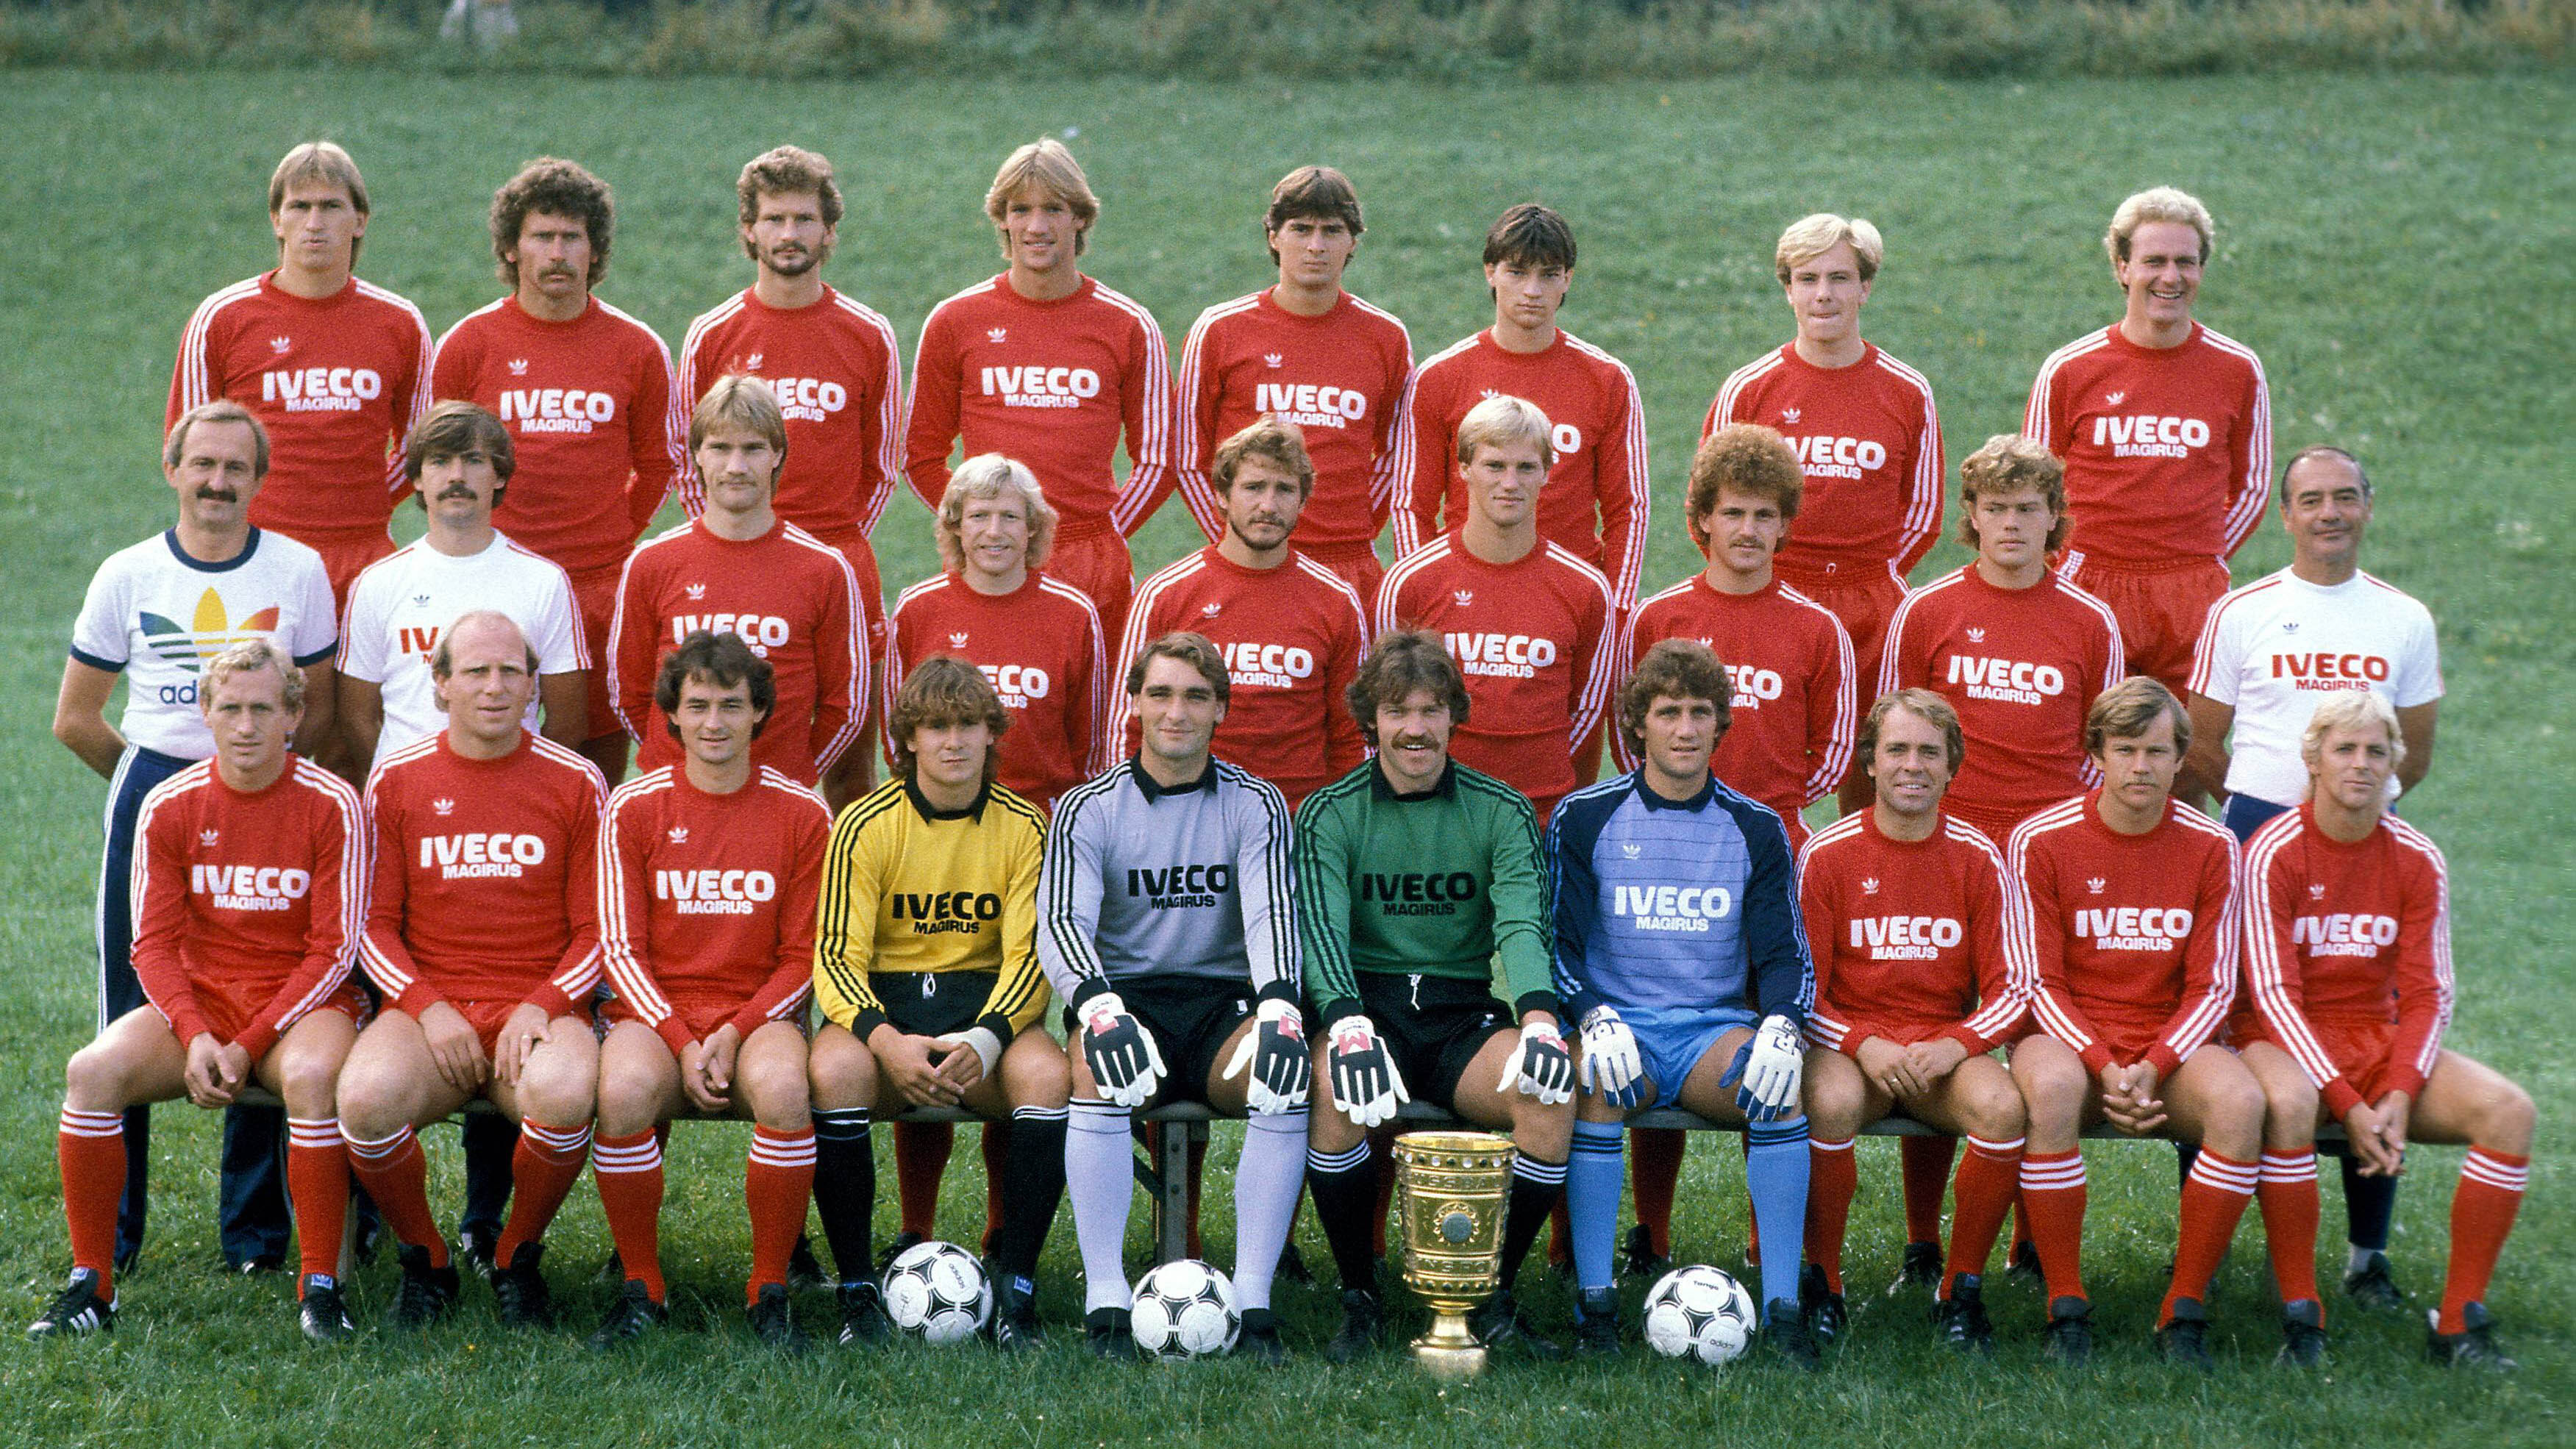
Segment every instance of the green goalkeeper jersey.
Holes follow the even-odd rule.
[[[1500,982],[1515,1011],[1557,1008],[1550,977],[1547,886],[1534,807],[1520,792],[1453,759],[1435,788],[1414,796],[1395,793],[1373,759],[1309,796],[1297,814],[1294,851],[1300,898],[1299,923],[1307,991],[1326,1024],[1359,1009],[1358,971]]]

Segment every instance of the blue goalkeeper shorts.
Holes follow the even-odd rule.
[[[1636,1039],[1645,1068],[1657,1096],[1644,1106],[1659,1108],[1672,1105],[1692,1070],[1724,1033],[1733,1028],[1755,1026],[1758,1016],[1742,1007],[1649,1008],[1624,1006],[1617,1009]]]

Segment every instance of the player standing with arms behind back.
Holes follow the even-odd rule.
[[[1391,508],[1398,414],[1412,369],[1409,335],[1398,319],[1343,290],[1342,278],[1364,231],[1360,203],[1348,178],[1331,167],[1308,165],[1292,171],[1274,187],[1263,225],[1269,251],[1280,272],[1275,286],[1210,307],[1194,323],[1184,347],[1177,404],[1179,488],[1196,521],[1214,544],[1225,528],[1223,497],[1211,484],[1216,449],[1259,419],[1272,416],[1299,430],[1314,464],[1315,488],[1295,534],[1296,548],[1341,576],[1366,601],[1383,575],[1373,544]]]
[[[1269,1364],[1286,1358],[1269,1294],[1304,1180],[1309,1090],[1289,817],[1278,789],[1209,753],[1231,689],[1222,654],[1205,637],[1184,633],[1154,639],[1129,663],[1127,698],[1145,723],[1140,753],[1063,797],[1048,833],[1038,893],[1037,955],[1066,1010],[1066,1055],[1073,1079],[1064,1163],[1086,1275],[1086,1324],[1095,1354],[1134,1356],[1123,1249],[1132,1194],[1131,1112],[1173,1100],[1202,1102],[1226,1116],[1249,1112],[1237,1173],[1235,1290],[1243,1315],[1240,1350]]]
[[[572,161],[540,157],[496,192],[489,219],[499,275],[513,292],[462,319],[440,340],[432,387],[437,398],[471,400],[492,412],[512,431],[517,464],[509,497],[493,521],[519,543],[563,566],[571,578],[592,661],[587,716],[592,736],[581,749],[612,785],[625,775],[628,741],[619,729],[605,665],[620,573],[627,555],[685,465],[686,414],[676,402],[668,350],[650,327],[591,295],[608,266],[614,216],[609,186]]]
[[[274,449],[268,482],[252,515],[253,524],[295,538],[322,553],[336,599],[345,605],[359,571],[393,550],[387,527],[393,507],[407,488],[403,437],[429,406],[433,343],[422,315],[411,302],[352,274],[372,214],[366,183],[348,152],[332,142],[297,145],[280,160],[269,181],[269,216],[279,249],[276,269],[218,290],[200,303],[182,335],[164,426],[191,408],[222,397],[240,404],[262,419]]]
[[[2105,601],[2117,615],[2130,667],[2182,693],[2208,608],[2228,589],[2228,562],[2260,520],[2270,475],[2271,435],[2268,390],[2261,362],[2249,348],[2198,323],[2193,314],[2215,227],[2200,200],[2168,186],[2135,193],[2119,206],[2103,241],[2125,302],[2122,320],[2058,349],[2039,368],[2021,430],[2065,462],[2068,503],[2079,523],[2060,567],[2064,576]]]
[[[1017,149],[998,171],[984,202],[1009,267],[1004,272],[942,301],[926,318],[915,358],[905,468],[917,496],[937,511],[949,480],[948,458],[961,437],[967,457],[996,452],[1027,463],[1062,518],[1054,574],[1090,598],[1109,629],[1124,620],[1134,579],[1126,541],[1171,491],[1172,389],[1169,361],[1160,329],[1146,308],[1083,274],[1078,265],[1100,207],[1079,164],[1059,141],[1043,138]],[[1111,458],[1123,429],[1131,468],[1123,484],[1114,477]]]

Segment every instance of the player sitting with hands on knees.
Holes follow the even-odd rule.
[[[775,1348],[801,1349],[786,1293],[790,1258],[811,1196],[816,1148],[808,1101],[803,1010],[810,985],[816,899],[829,820],[819,798],[779,770],[754,764],[754,743],[778,702],[771,666],[737,635],[697,630],[661,662],[654,688],[655,708],[684,757],[621,786],[610,798],[600,857],[601,932],[606,972],[615,991],[601,1052],[594,1177],[627,1280],[592,1346],[603,1350],[641,1336],[666,1319],[658,1230],[665,1178],[657,1128],[684,1114],[751,1119],[754,1124],[744,1179],[753,1257],[745,1310],[755,1334]]]
[[[993,1182],[1003,1213],[988,1254],[995,1286],[994,1341],[1006,1350],[1033,1347],[1041,1341],[1034,1296],[1036,1263],[1064,1188],[1066,1106],[1071,1080],[1063,1053],[1039,1026],[1048,995],[1032,941],[1046,824],[1037,807],[999,782],[1002,737],[1015,723],[993,686],[973,664],[945,655],[925,659],[904,679],[887,715],[895,767],[891,778],[844,811],[832,831],[812,970],[824,1023],[814,1037],[811,1066],[819,1156],[816,1202],[840,1274],[841,1343],[881,1343],[888,1327],[871,1267],[870,1219],[876,1191],[870,1116],[916,1106],[963,1108],[1013,1129]]]
[[[2469,1145],[2452,1202],[2449,1274],[2439,1307],[2431,1312],[2427,1355],[2434,1363],[2508,1370],[2517,1366],[2496,1341],[2484,1294],[2526,1189],[2535,1113],[2531,1095],[2489,1067],[2440,1044],[2453,1007],[2447,868],[2438,847],[2387,810],[2391,785],[2407,754],[2401,712],[2378,693],[2359,691],[2333,694],[2310,717],[2301,744],[2311,783],[2308,802],[2257,830],[2246,850],[2247,958],[2256,1023],[2238,1017],[2241,1054],[2268,1100],[2260,1192],[2285,1311],[2283,1361],[2311,1365],[2324,1356],[2323,1316],[2314,1273],[2316,1127],[2339,1120],[2364,1173],[2387,1178],[2403,1173],[2409,1140]]]
[[[1852,1138],[1865,1126],[1897,1114],[1967,1139],[1969,1151],[1958,1170],[1949,1260],[1935,1295],[1933,1317],[1946,1343],[1959,1350],[1991,1351],[1993,1335],[1980,1298],[1987,1258],[2016,1194],[2024,1142],[2025,1107],[2004,1064],[1988,1054],[2016,1034],[2027,1009],[2005,959],[2010,901],[2001,851],[1987,836],[1944,810],[1945,792],[1969,750],[1957,715],[1940,695],[1908,688],[1881,697],[1860,732],[1862,769],[1875,788],[1875,804],[1816,833],[1799,858],[1800,894],[1807,935],[1815,951],[1817,997],[1809,1032],[1821,1044],[1805,1086],[1812,1138],[1805,1297],[1820,1306],[1838,1335],[1844,1317],[1841,1260],[1848,1213],[1858,1184]]]
[[[1788,1362],[1811,1369],[1819,1364],[1813,1329],[1799,1308],[1797,1242],[1808,1199],[1808,1127],[1800,1102],[1814,974],[1799,913],[1787,831],[1777,814],[1713,778],[1708,763],[1728,725],[1732,687],[1723,663],[1696,640],[1665,640],[1649,650],[1619,695],[1617,725],[1638,770],[1567,795],[1548,826],[1556,991],[1581,1027],[1583,1092],[1574,1123],[1567,1186],[1577,1268],[1579,1346],[1588,1352],[1615,1352],[1619,1341],[1612,1265],[1625,1118],[1643,1109],[1673,1105],[1748,1130],[1747,1175],[1763,1257],[1763,1336]]]
[[[1062,796],[1049,831],[1038,893],[1038,957],[1068,1009],[1066,1056],[1073,1080],[1064,1163],[1086,1275],[1086,1323],[1094,1352],[1123,1358],[1135,1355],[1123,1253],[1132,1189],[1131,1113],[1170,1101],[1197,1101],[1226,1116],[1250,1110],[1237,1172],[1235,1293],[1244,1313],[1239,1350],[1266,1363],[1285,1359],[1269,1294],[1303,1182],[1308,1090],[1288,812],[1278,788],[1209,753],[1231,691],[1227,665],[1217,646],[1197,633],[1170,633],[1145,645],[1127,667],[1126,694],[1142,725],[1139,754]]]
[[[148,1002],[117,1017],[68,1063],[58,1152],[74,1267],[66,1286],[28,1330],[36,1338],[112,1330],[115,1313],[113,1243],[126,1170],[123,1113],[133,1105],[185,1096],[201,1108],[226,1108],[253,1082],[284,1099],[288,1117],[287,1184],[300,1244],[299,1298],[303,1333],[320,1342],[350,1334],[336,1278],[348,1183],[334,1087],[366,1004],[349,978],[365,908],[365,829],[355,791],[319,766],[289,753],[288,742],[302,718],[306,677],[279,645],[256,636],[216,656],[206,667],[198,693],[215,755],[176,772],[144,797],[135,830],[133,963]]]
[[[1549,1358],[1559,1351],[1519,1317],[1512,1290],[1522,1259],[1562,1193],[1575,1073],[1561,1006],[1548,976],[1546,882],[1534,809],[1522,794],[1450,756],[1451,733],[1470,713],[1466,684],[1435,633],[1395,632],[1382,635],[1348,690],[1348,704],[1377,755],[1308,798],[1299,814],[1297,860],[1303,938],[1312,973],[1309,996],[1327,1035],[1314,1049],[1318,1096],[1308,1161],[1313,1198],[1342,1279],[1343,1326],[1327,1352],[1339,1362],[1365,1354],[1383,1341],[1384,1311],[1377,1293],[1370,1217],[1378,1206],[1368,1133],[1415,1097],[1513,1137],[1516,1154],[1501,1246],[1500,1290],[1470,1317],[1469,1330],[1488,1347],[1514,1343]]]

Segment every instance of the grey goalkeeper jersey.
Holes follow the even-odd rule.
[[[1037,897],[1037,955],[1058,996],[1072,1005],[1130,978],[1189,977],[1240,985],[1295,1001],[1301,982],[1293,896],[1290,815],[1276,786],[1216,759],[1194,783],[1165,790],[1132,759],[1061,796],[1048,831]]]

